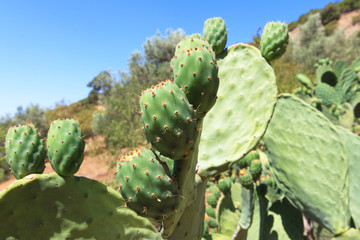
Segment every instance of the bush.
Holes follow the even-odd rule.
[[[329,23],[334,20],[338,20],[340,18],[341,14],[340,7],[336,4],[330,3],[326,5],[324,9],[320,11],[321,21],[323,25],[327,25]]]
[[[352,25],[356,25],[356,24],[360,23],[360,15],[356,15],[358,16],[353,16],[352,19]]]
[[[51,122],[58,119],[68,118],[72,118],[78,121],[80,124],[82,132],[85,138],[88,138],[94,135],[93,134],[91,127],[92,122],[93,114],[96,109],[96,106],[92,104],[89,104],[87,98],[76,103],[69,105],[71,106],[63,105],[57,105],[56,109],[50,110],[45,111],[45,115],[49,120]]]
[[[347,12],[355,10],[360,8],[360,1],[358,0],[345,0],[343,1],[338,3],[338,7],[339,6],[341,12]]]
[[[328,36],[332,35],[335,31],[337,27],[338,20],[336,19],[334,20],[333,20],[326,24],[324,29],[326,37],[327,36]]]

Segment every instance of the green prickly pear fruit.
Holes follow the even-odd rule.
[[[250,169],[250,173],[254,181],[258,180],[261,174],[262,170],[262,165],[259,159],[254,159],[253,161],[252,159],[249,169]]]
[[[207,206],[206,209],[206,214],[210,217],[211,217],[215,218],[216,216],[214,209],[212,206]]]
[[[203,230],[202,238],[206,238],[205,239],[209,236],[209,229],[207,221],[204,221],[204,225]]]
[[[265,25],[264,30],[262,34],[260,43],[261,51],[262,56],[269,61],[272,61],[279,58],[285,53],[289,38],[287,25],[283,23],[279,22],[270,22]]]
[[[204,38],[205,39],[209,42],[212,47],[213,51],[217,54],[221,53],[224,49],[226,45],[227,39],[227,31],[226,29],[224,20],[220,17],[214,17],[216,18],[211,18],[206,20],[204,24],[203,34]]]
[[[217,204],[217,201],[215,196],[211,194],[207,196],[206,199],[207,203],[214,208],[216,208]]]
[[[168,166],[163,162],[158,160],[159,158],[152,150],[144,148],[139,148],[119,158],[117,165],[117,170],[116,177],[119,184],[120,193],[127,202],[127,206],[136,212],[140,215],[157,221],[161,221],[174,212],[179,202],[177,182],[172,178]]]
[[[209,217],[207,221],[208,223],[208,225],[210,228],[214,228],[213,229],[218,227],[218,225],[215,219],[211,217]]]
[[[219,181],[218,184],[220,190],[223,194],[227,194],[230,193],[231,187],[231,179],[232,178],[228,177],[226,178],[225,178]]]
[[[52,122],[49,129],[47,137],[47,144],[48,158],[51,165],[55,172],[62,176],[71,176],[75,174],[78,170],[83,160],[84,156],[84,152],[85,144],[82,133],[80,128],[80,124],[76,121],[72,119],[68,119],[64,120],[57,120]]]
[[[219,199],[221,195],[221,193],[216,185],[212,185],[214,186],[211,186],[209,190],[216,198],[216,200],[220,200]]]
[[[246,156],[241,159],[240,160],[239,162],[240,168],[245,168],[249,166],[250,166],[252,160],[257,159],[259,159],[259,153],[257,151],[253,150],[254,151],[250,151]]]
[[[216,101],[216,94],[219,86],[218,69],[214,55],[212,52],[203,47],[197,48],[189,49],[184,52],[178,54],[174,60],[174,68],[173,70],[175,83],[185,92],[190,104],[192,104],[198,118],[203,118],[210,109],[212,108]]]
[[[202,39],[200,34],[196,33],[198,34],[193,34],[185,37],[183,40],[178,43],[175,49],[175,56],[178,56],[179,54],[188,50],[192,50],[202,48],[204,48],[210,51],[212,51],[212,49],[209,43],[203,39]],[[214,56],[215,58],[215,53]]]
[[[244,169],[241,169],[239,173],[240,173],[239,179],[240,183],[243,187],[248,189],[252,188],[254,183],[252,178],[251,174]]]
[[[6,159],[12,170],[12,172],[17,179],[20,179],[29,174],[34,173],[42,173],[45,168],[45,162],[46,154],[43,141],[40,137],[35,128],[33,124],[29,124],[21,126],[15,127],[10,128],[7,133],[6,138],[5,144],[6,154]]]
[[[198,130],[196,126],[196,118],[194,110],[190,105],[184,93],[174,82],[167,80],[142,92],[140,99],[141,117],[144,128],[144,132],[152,147],[158,151],[164,156],[169,157],[173,160],[180,160],[186,158],[188,154],[192,151],[198,134]]]

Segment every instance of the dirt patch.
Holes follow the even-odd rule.
[[[356,32],[360,31],[360,23],[353,25],[352,22],[353,17],[356,16],[360,15],[360,9],[357,10],[342,14],[341,17],[338,22],[338,29],[344,29],[346,36],[349,36]]]

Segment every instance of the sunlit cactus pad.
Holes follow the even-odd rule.
[[[17,179],[20,179],[29,174],[34,173],[42,173],[45,168],[45,162],[46,154],[43,141],[40,137],[33,124],[29,124],[25,125],[12,127],[8,130],[5,142],[6,155],[6,159],[11,168],[12,172]]]
[[[0,193],[0,221],[3,225],[0,229],[0,239],[120,239],[161,239],[156,230],[147,219],[137,216],[136,213],[128,209],[124,208],[124,201],[119,193],[94,180],[81,177],[67,177],[66,180],[55,173],[40,175],[35,174],[14,182],[11,186]]]
[[[276,80],[274,72],[272,68],[261,55],[260,51],[254,47],[244,44],[240,44],[230,47],[227,51],[227,55],[222,59],[218,60],[220,82],[217,102],[204,119],[203,130],[201,138],[199,153],[199,160],[200,174],[206,176],[211,176],[226,170],[232,164],[242,157],[253,148],[262,136],[266,129],[273,112],[277,94]]]
[[[340,136],[333,124],[321,113],[293,95],[285,94],[279,97],[274,114],[264,138],[269,157],[269,162],[280,188],[286,196],[299,210],[336,234],[342,233],[349,228],[350,217],[348,204],[349,200],[348,181],[348,163],[345,154],[344,147],[341,141]]]

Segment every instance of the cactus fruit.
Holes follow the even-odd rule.
[[[174,82],[167,80],[142,92],[140,99],[141,115],[145,134],[152,147],[158,151],[163,155],[169,157],[174,160],[180,160],[187,156],[193,149],[198,132],[195,121],[196,119],[194,111],[191,107],[184,93]]]
[[[80,128],[80,124],[76,121],[71,119],[64,120],[57,120],[52,122],[49,129],[47,139],[47,144],[48,158],[51,165],[55,172],[63,176],[70,176],[75,174],[78,170],[83,160],[84,156],[84,152],[85,144],[82,133]]]
[[[261,174],[262,170],[262,165],[259,159],[253,159],[255,160],[251,161],[249,169],[253,180],[255,181],[258,180]]]
[[[314,87],[314,86],[310,79],[304,74],[300,74],[296,75],[297,80],[302,84],[308,89],[312,90]],[[295,92],[294,94],[296,94]]]
[[[214,208],[211,206],[207,206],[205,212],[206,210],[206,214],[210,217],[216,218],[216,216]]]
[[[144,148],[139,148],[120,158],[117,164],[117,172],[116,177],[118,181],[121,194],[127,202],[127,206],[136,212],[140,215],[159,221],[163,219],[174,211],[178,204],[178,186],[176,181],[172,178],[168,167],[165,163],[161,162],[156,154],[152,150]]]
[[[286,24],[279,22],[270,22],[265,25],[264,30],[261,36],[260,46],[263,57],[269,61],[272,61],[279,58],[285,53],[289,38],[287,26]]]
[[[211,193],[212,194],[216,197],[216,200],[220,200],[219,199],[221,195],[221,192],[220,191],[216,185],[214,185],[210,187],[209,190]]]
[[[230,193],[231,187],[231,179],[230,177],[226,177],[226,178],[219,180],[218,185],[220,190],[223,194],[227,194]]]
[[[223,19],[219,17],[214,17],[216,18],[211,18],[206,20],[204,24],[203,35],[204,39],[206,39],[210,44],[215,54],[220,54],[224,49],[226,45],[227,39],[227,31],[225,25],[225,23]]]
[[[242,186],[247,189],[252,189],[254,183],[251,175],[250,172],[246,171],[246,169],[241,169],[240,172],[239,180]]]
[[[173,70],[175,83],[185,92],[190,104],[192,104],[198,118],[203,118],[208,111],[212,108],[216,101],[216,94],[219,86],[218,71],[215,58],[212,52],[209,52],[206,48],[202,47],[198,48],[196,47],[193,49],[189,49],[177,55],[177,57],[173,60],[174,66]]]
[[[5,143],[6,153],[6,159],[12,170],[12,172],[17,179],[23,178],[25,176],[31,173],[42,173],[45,168],[45,162],[46,154],[43,141],[40,137],[35,128],[33,124],[28,124],[22,126],[14,127],[10,128],[7,134]]]
[[[211,194],[207,196],[206,199],[207,203],[212,207],[215,208],[217,205],[217,200],[215,196]]]

